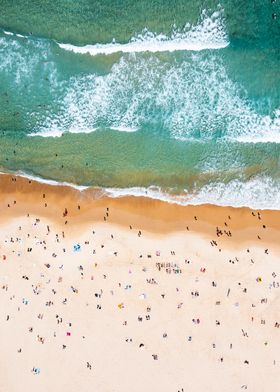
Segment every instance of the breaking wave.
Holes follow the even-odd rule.
[[[58,43],[60,48],[82,54],[89,54],[93,56],[98,55],[108,55],[119,52],[126,53],[149,52],[162,52],[166,51],[170,52],[186,50],[197,51],[208,49],[218,49],[225,48],[229,43],[225,27],[223,15],[222,11],[216,11],[209,16],[205,10],[202,13],[200,21],[197,25],[191,26],[188,22],[181,31],[175,27],[169,36],[162,33],[158,34],[150,31],[145,28],[142,33],[135,36],[127,43],[119,43],[114,40],[110,43],[81,46],[77,46],[69,44]]]

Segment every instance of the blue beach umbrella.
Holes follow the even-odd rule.
[[[74,250],[74,252],[78,252],[81,251],[81,247],[80,244],[75,244],[73,248]]]

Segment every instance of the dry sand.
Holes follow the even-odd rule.
[[[81,193],[71,188],[45,185],[19,177],[0,175],[0,226],[0,392],[36,391],[99,392],[178,392],[251,391],[278,392],[280,379],[280,356],[279,351],[280,325],[280,276],[279,249],[280,211],[258,211],[210,206],[184,207],[143,198],[100,199],[90,189]]]

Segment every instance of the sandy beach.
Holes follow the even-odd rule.
[[[279,339],[280,335],[280,270],[279,257],[280,211],[254,211],[247,208],[218,207],[209,205],[197,206],[182,206],[140,197],[107,198],[90,189],[81,192],[67,186],[51,186],[17,176],[0,175],[0,345],[1,349],[0,376],[0,392],[34,391],[129,392],[157,391],[166,392],[238,391],[275,392],[279,391],[280,371]]]

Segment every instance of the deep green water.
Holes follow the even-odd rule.
[[[0,0],[0,168],[4,171],[21,172],[47,179],[108,188],[123,188],[125,193],[139,193],[152,186],[161,188],[162,192],[185,196],[185,202],[248,205],[261,208],[280,208],[280,2],[260,1],[146,1],[76,1],[64,0],[43,2]],[[117,43],[110,54],[104,54],[114,38]],[[81,53],[83,45],[91,45],[88,53]],[[151,194],[156,195],[155,190],[147,190]]]

